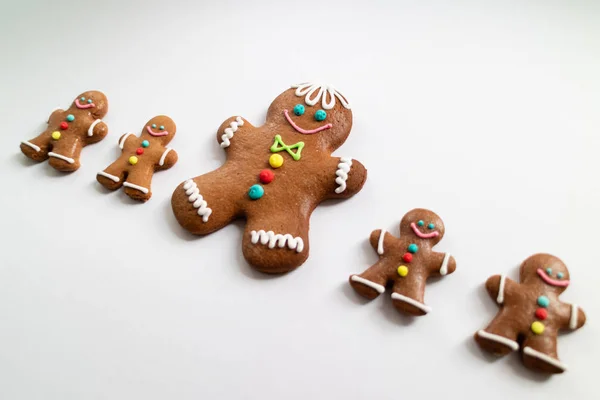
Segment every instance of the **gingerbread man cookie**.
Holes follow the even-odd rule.
[[[172,207],[177,221],[192,234],[205,235],[224,227],[236,218],[246,218],[246,226],[242,242],[243,253],[246,260],[258,270],[269,273],[282,273],[295,269],[305,261],[309,254],[309,240],[308,235],[310,214],[325,199],[348,198],[360,191],[366,179],[367,171],[361,163],[350,158],[331,157],[331,153],[342,145],[350,133],[352,125],[352,113],[345,97],[331,86],[306,83],[293,86],[278,96],[269,107],[266,123],[256,128],[240,116],[228,118],[217,131],[217,140],[227,154],[227,162],[217,170],[185,181],[173,192]]]
[[[146,123],[139,137],[130,132],[120,137],[118,144],[122,151],[122,155],[111,165],[97,174],[98,182],[112,191],[124,186],[125,192],[131,198],[142,201],[147,201],[151,196],[151,181],[155,171],[169,169],[177,162],[178,157],[175,151],[165,146],[172,140],[176,132],[176,126],[173,120],[167,116],[160,115],[153,118]]]
[[[497,355],[503,355],[521,349],[523,362],[526,367],[545,373],[563,373],[567,368],[557,357],[557,334],[560,329],[576,330],[582,327],[586,320],[585,312],[575,304],[562,303],[558,298],[570,283],[570,276],[566,265],[557,257],[547,254],[535,254],[524,261],[520,267],[520,283],[515,282],[503,275],[496,275],[489,278],[486,283],[486,288],[489,294],[500,306],[500,311],[491,323],[483,330],[478,331],[474,336],[481,348]]]
[[[49,163],[52,167],[60,171],[70,172],[77,170],[80,166],[79,158],[82,148],[90,144],[96,143],[103,139],[108,133],[108,127],[101,119],[105,116],[108,110],[108,103],[104,93],[97,91],[87,91],[78,96],[67,110],[57,109],[50,116],[48,122],[48,128],[40,135],[29,141],[22,141],[20,147],[22,152],[30,159],[40,162],[50,158]]]
[[[430,276],[443,276],[453,273],[456,268],[456,262],[450,254],[434,252],[431,248],[442,239],[445,230],[442,220],[434,212],[424,209],[413,209],[402,218],[400,225],[401,238],[397,238],[384,230],[376,230],[371,233],[370,242],[379,256],[379,261],[360,275],[351,275],[349,281],[352,287],[360,294],[369,299],[373,299],[383,293],[389,284],[393,284],[392,293],[392,301],[397,310],[416,316],[421,316],[430,312],[431,308],[424,304],[424,297],[426,281]]]

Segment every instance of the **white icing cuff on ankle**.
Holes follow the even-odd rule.
[[[489,333],[483,330],[478,330],[477,335],[485,339],[487,339],[504,345],[510,348],[514,351],[518,350],[519,346],[517,342],[502,336],[494,334]]]
[[[49,151],[48,156],[58,158],[72,164],[74,163],[74,159],[62,155],[54,152],[50,152]]]
[[[536,358],[559,369],[563,371],[567,371],[567,366],[558,360],[538,351],[533,349],[530,347],[526,347],[522,350],[524,354],[534,358]]]
[[[150,191],[148,189],[138,185],[133,184],[128,182],[124,182],[123,185],[123,186],[138,190],[145,194],[146,194]]]
[[[107,173],[103,171],[99,172],[96,174],[107,178],[115,182],[119,182],[120,180],[118,177]]]
[[[368,280],[361,277],[357,275],[352,275],[351,280],[360,283],[373,289],[377,291],[377,292],[381,294],[385,292],[385,288],[384,286]]]
[[[38,146],[28,141],[22,141],[21,143],[33,149],[38,152],[42,149]]]
[[[427,313],[431,312],[432,308],[428,306],[413,299],[398,293],[392,293],[391,297],[392,299],[401,301],[409,304],[414,306],[418,308],[424,312]]]

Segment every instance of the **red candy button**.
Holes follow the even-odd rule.
[[[136,154],[138,155],[142,155],[144,153],[144,149],[142,148],[137,148],[136,150]]]
[[[412,261],[413,257],[414,256],[410,253],[405,253],[402,258],[405,262],[410,263]]]
[[[64,130],[68,129],[68,123],[66,122],[62,122],[60,123],[60,127],[63,131]]]
[[[547,317],[547,310],[543,308],[538,308],[535,313],[536,318],[537,318],[541,320],[545,320]]]
[[[260,172],[259,177],[260,182],[264,184],[267,184],[273,181],[274,177],[274,175],[273,171],[265,169]]]

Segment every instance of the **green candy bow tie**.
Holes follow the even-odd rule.
[[[290,154],[295,161],[300,160],[301,156],[301,152],[304,146],[304,142],[297,142],[296,144],[289,146],[284,143],[280,135],[275,135],[274,142],[270,149],[270,151],[274,153],[279,152],[284,150]],[[291,150],[296,149],[298,150],[295,152]]]

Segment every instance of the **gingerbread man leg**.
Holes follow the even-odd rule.
[[[519,345],[517,341],[519,331],[514,323],[514,319],[508,316],[499,313],[485,329],[478,331],[475,335],[475,339],[481,348],[498,356],[502,356],[519,349]]]
[[[247,222],[242,243],[243,254],[246,259],[253,267],[262,272],[275,274],[288,272],[300,266],[307,259],[309,252],[308,225],[309,215],[304,215],[299,211],[295,211],[284,208],[279,208],[266,215],[261,213],[255,216],[251,215],[247,216]]]
[[[410,270],[407,276],[402,277],[397,274],[398,278],[397,277],[394,283],[392,296],[392,302],[397,310],[403,312],[416,316],[421,316],[430,312],[431,308],[424,303],[424,297],[426,282],[426,278],[415,273],[410,275]]]
[[[65,172],[71,172],[77,170],[80,166],[80,156],[83,145],[80,138],[72,136],[59,139],[53,143],[52,151],[48,153],[50,166],[51,166],[57,170]]]
[[[129,172],[123,183],[125,193],[130,197],[136,200],[145,201],[149,200],[152,196],[151,187],[151,183],[154,170],[151,168],[132,168]]]
[[[531,369],[547,373],[562,373],[567,369],[566,365],[559,361],[557,351],[557,338],[556,333],[552,334],[548,334],[544,333],[543,335],[537,335],[531,334],[527,336],[523,342],[522,347],[523,351],[522,356],[524,365]]]
[[[48,129],[35,138],[28,141],[22,141],[20,147],[21,150],[24,155],[33,160],[39,162],[46,160],[48,158],[48,154],[52,149],[52,138],[51,136],[52,132]]]
[[[174,215],[181,226],[195,235],[205,235],[218,230],[229,224],[238,214],[237,203],[239,199],[236,195],[223,188],[235,186],[229,173],[223,169],[218,169],[207,174],[182,182],[173,193],[171,202]]]
[[[118,159],[104,170],[98,173],[96,177],[98,182],[106,188],[110,190],[115,190],[121,187],[127,176],[127,169],[128,165],[126,160],[122,159]]]
[[[390,273],[390,267],[384,260],[380,260],[361,274],[353,275],[348,279],[352,287],[361,295],[369,299],[373,299],[385,292],[386,285],[391,278]]]

